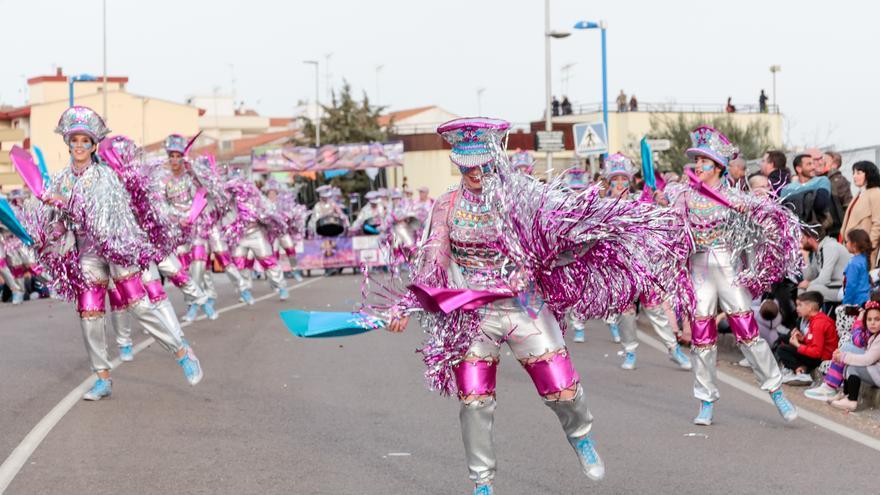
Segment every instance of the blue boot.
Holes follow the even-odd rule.
[[[798,412],[796,408],[789,400],[785,398],[781,389],[771,392],[771,397],[779,412],[786,422],[791,422],[798,418]]]
[[[698,416],[693,420],[694,424],[699,425],[708,426],[712,424],[713,416],[714,403],[706,401],[701,401],[701,405],[700,410]]]
[[[614,323],[613,323],[609,325],[609,326],[612,337],[613,342],[616,343],[620,343],[621,341],[619,333],[619,328],[618,324]]]
[[[203,372],[198,359],[188,346],[186,352],[183,357],[179,359],[178,363],[183,369],[186,380],[193,386],[197,385],[203,378]]]
[[[131,345],[126,345],[119,348],[119,357],[122,362],[129,362],[133,361],[133,354]]]
[[[593,441],[591,435],[587,435],[574,445],[575,450],[578,456],[585,474],[589,479],[596,481],[603,480],[605,473],[605,469],[604,464],[597,452]]]
[[[90,390],[84,394],[83,399],[90,401],[96,401],[111,395],[112,389],[112,381],[109,379],[98,378],[97,380]]]
[[[574,342],[579,343],[581,343],[585,342],[585,330],[582,328],[575,328]]]
[[[280,301],[286,301],[289,297],[289,292],[287,288],[285,287],[281,287],[278,292]]]
[[[685,355],[680,346],[676,345],[676,347],[670,351],[669,355],[670,359],[678,365],[680,369],[685,370],[692,370],[692,365],[688,357]]]
[[[199,306],[195,304],[190,304],[187,312],[181,319],[185,322],[190,322],[194,321],[198,313]]]
[[[636,367],[636,356],[635,352],[625,352],[625,361],[621,364],[621,368],[627,370],[634,370]]]
[[[218,318],[218,314],[213,305],[213,300],[209,299],[206,303],[202,305],[202,309],[206,315],[209,320],[215,320]]]
[[[491,484],[476,484],[472,495],[493,495],[494,491]]]
[[[246,303],[248,305],[254,305],[255,301],[250,291],[246,289],[241,291],[241,297],[242,301]]]

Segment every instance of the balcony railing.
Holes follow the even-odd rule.
[[[673,102],[668,103],[639,102],[636,112],[660,113],[726,113],[726,104],[712,104],[678,103]],[[767,105],[766,112],[762,112],[760,106],[756,104],[734,104],[735,108],[735,113],[745,113],[749,114],[764,113],[779,113],[778,105]],[[572,104],[572,114],[602,113],[602,102],[596,102],[598,103]],[[616,103],[613,102],[609,104],[609,113],[618,113],[618,108]],[[626,107],[626,112],[630,112],[628,103]]]

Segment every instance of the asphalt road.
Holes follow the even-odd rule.
[[[171,356],[155,344],[115,371],[113,397],[96,403],[78,402],[52,430],[6,490],[11,494],[147,493],[214,494],[438,494],[471,493],[458,428],[458,402],[425,390],[417,347],[422,336],[413,322],[402,336],[379,331],[342,339],[299,340],[286,331],[276,313],[282,309],[349,310],[359,293],[356,276],[322,278],[292,291],[288,303],[270,299],[226,312],[215,322],[201,321],[185,329],[207,373],[201,385],[189,387]],[[642,345],[636,372],[620,371],[617,349],[602,326],[588,329],[587,343],[570,346],[595,417],[594,435],[607,466],[607,479],[598,483],[587,481],[552,412],[538,399],[530,380],[510,354],[503,352],[498,382],[496,428],[499,469],[495,488],[498,494],[641,493],[662,494],[753,493],[877,493],[875,470],[880,453],[803,420],[785,425],[772,406],[723,384],[714,427],[704,428],[690,424],[699,404],[691,396],[692,374],[674,369],[663,353]],[[5,459],[28,432],[63,397],[88,376],[87,361],[72,308],[59,302],[39,301],[16,307],[0,305],[0,460]],[[226,283],[218,308],[237,303]],[[258,282],[257,296],[269,292],[264,283]]]

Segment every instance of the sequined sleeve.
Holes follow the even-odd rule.
[[[429,228],[425,230],[416,252],[413,275],[413,282],[433,287],[447,287],[451,256],[448,219],[453,205],[453,192],[448,192],[438,199],[429,215],[428,222]]]

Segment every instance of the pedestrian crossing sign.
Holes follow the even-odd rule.
[[[604,122],[593,122],[591,123],[581,123],[573,125],[573,129],[575,141],[575,151],[578,157],[587,157],[595,155],[603,154],[608,152],[607,131]]]

